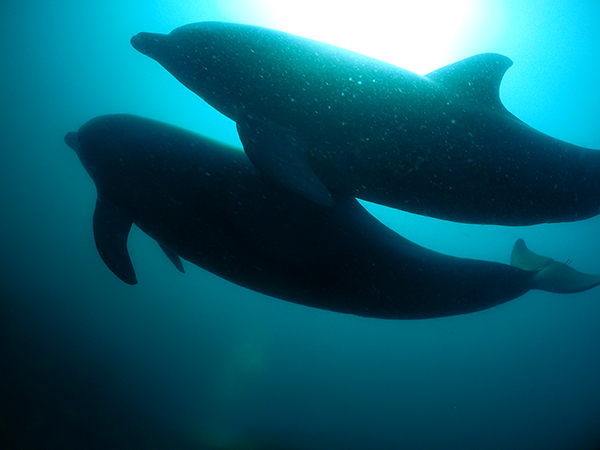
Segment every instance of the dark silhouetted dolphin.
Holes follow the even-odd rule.
[[[531,128],[506,110],[499,98],[500,81],[512,62],[499,54],[481,54],[442,68],[424,76],[339,48],[270,29],[229,23],[207,22],[183,26],[167,34],[140,33],[131,39],[132,45],[164,66],[177,79],[219,111],[235,121],[247,155],[261,172],[307,197],[323,204],[332,204],[330,193],[343,193],[415,213],[458,222],[517,225],[580,220],[600,213],[600,151],[590,150],[557,140]]]
[[[447,256],[421,247],[401,237],[375,219],[352,197],[337,199],[334,207],[320,205],[292,192],[257,174],[244,153],[173,126],[130,115],[109,115],[93,119],[65,137],[66,143],[75,150],[97,187],[98,197],[93,223],[95,241],[100,255],[108,267],[127,284],[137,283],[127,248],[127,240],[131,225],[135,224],[159,243],[169,258],[183,272],[180,257],[237,284],[274,297],[318,308],[369,317],[404,319],[437,317],[478,311],[513,299],[534,288],[560,292],[575,292],[588,289],[600,283],[600,277],[582,274],[565,265],[529,252],[521,240],[514,246],[513,266]]]

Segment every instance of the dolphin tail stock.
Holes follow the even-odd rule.
[[[563,263],[555,261],[551,258],[538,255],[529,250],[522,239],[518,239],[513,248],[511,256],[511,265],[520,269],[533,272],[536,272],[532,279],[533,285],[532,289],[536,289],[556,293],[574,293],[586,291],[596,286],[600,285],[600,275],[594,275],[582,273]]]

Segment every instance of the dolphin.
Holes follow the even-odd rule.
[[[368,317],[391,319],[419,319],[467,313],[489,308],[520,296],[533,288],[557,292],[579,292],[600,284],[600,276],[582,274],[566,265],[530,252],[521,240],[516,243],[510,265],[453,257],[421,247],[392,231],[372,216],[352,197],[336,197],[335,207],[320,205],[258,174],[244,152],[170,125],[131,115],[107,115],[92,119],[75,132],[66,134],[65,141],[75,152],[97,187],[97,203],[93,218],[94,239],[100,256],[111,271],[127,284],[136,284],[136,276],[127,249],[127,238],[133,223],[158,242],[170,260],[183,272],[182,258],[236,284],[273,297],[317,308]]]
[[[254,26],[215,22],[201,22],[176,28],[169,34],[139,33],[130,40],[134,48],[159,62],[177,79],[219,111],[236,122],[243,148],[258,170],[292,190],[325,205],[333,204],[333,193],[347,194],[410,212],[452,221],[516,226],[580,220],[600,214],[600,151],[580,147],[549,137],[524,123],[504,108],[499,96],[500,80],[513,61],[499,54],[479,54],[422,76],[381,61],[326,44],[274,30]]]

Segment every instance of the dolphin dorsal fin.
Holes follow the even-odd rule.
[[[486,53],[473,56],[433,71],[425,76],[436,83],[440,84],[450,97],[454,95],[461,98],[466,98],[493,109],[505,110],[499,96],[499,89],[504,74],[513,63],[508,57],[498,54]]]
[[[539,271],[551,265],[555,261],[551,258],[539,255],[531,251],[526,245],[523,239],[519,238],[514,245],[511,255],[511,265],[520,269],[528,271]]]

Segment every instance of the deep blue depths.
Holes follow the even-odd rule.
[[[62,136],[98,114],[128,112],[167,121],[236,144],[235,127],[181,86],[157,64],[130,48],[129,37],[140,31],[166,32],[186,22],[214,19],[273,25],[260,17],[246,17],[239,1],[202,2],[194,14],[184,2],[44,2],[28,0],[0,4],[0,220],[0,448],[32,448],[349,449],[465,449],[594,449],[600,441],[600,291],[565,296],[533,292],[507,304],[472,315],[412,322],[371,320],[310,309],[265,297],[225,282],[188,264],[184,276],[175,270],[154,242],[135,229],[130,238],[130,250],[140,284],[126,287],[102,263],[93,245],[91,220],[95,199],[94,185],[64,141]],[[504,13],[502,18],[489,17],[489,29],[501,30],[493,42],[483,39],[466,43],[445,63],[484,51],[503,53],[515,60],[500,90],[505,105],[522,120],[551,135],[584,146],[599,148],[600,90],[597,86],[600,66],[600,8],[589,2],[553,1],[536,8],[537,2],[493,1]],[[522,236],[531,248],[588,272],[600,272],[600,218],[578,223],[517,228],[448,224],[372,206],[378,217],[403,235],[436,250],[456,255],[506,262],[514,240]]]

